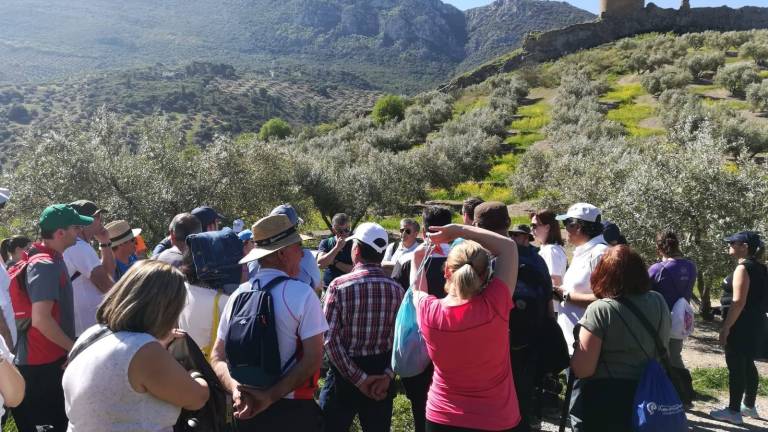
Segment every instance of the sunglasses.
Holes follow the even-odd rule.
[[[530,226],[531,229],[533,230],[537,229],[540,225],[535,223],[531,223]]]
[[[351,229],[349,228],[334,228],[334,231],[337,233],[343,234],[346,233],[350,233],[351,231]]]
[[[409,235],[411,234],[411,230],[408,228],[401,228],[400,231],[401,234]]]
[[[566,228],[571,228],[578,224],[578,222],[577,220],[572,218],[568,218],[563,221],[563,226]]]

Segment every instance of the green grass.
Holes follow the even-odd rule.
[[[640,83],[633,83],[631,84],[612,86],[612,89],[601,97],[601,101],[607,102],[608,101],[617,102],[621,104],[631,103],[636,97],[647,94],[647,93]]]
[[[724,391],[728,391],[728,372],[727,368],[696,368],[691,371],[694,389],[698,393],[713,396],[718,392]],[[758,396],[768,396],[768,377],[761,377],[758,389]]]
[[[713,84],[703,85],[690,85],[687,90],[695,94],[702,95],[721,88],[720,86]]]
[[[431,191],[430,198],[434,200],[462,200],[470,196],[476,196],[481,198],[486,201],[493,201],[512,202],[512,194],[508,187],[486,182],[477,182],[467,181],[459,184],[449,190],[443,189],[438,189]]]
[[[764,71],[760,71],[759,74],[760,77],[765,79],[768,78],[768,70],[762,70]]]
[[[704,99],[703,104],[710,107],[715,106],[724,106],[736,110],[750,110],[751,106],[748,102],[739,100],[708,99]]]
[[[640,122],[651,117],[655,114],[655,108],[646,104],[638,104],[628,103],[609,111],[606,116],[609,120],[613,120],[622,124],[627,130],[630,136],[635,137],[644,137],[656,135],[662,135],[666,132],[662,129],[640,127]]]
[[[465,94],[455,102],[453,112],[454,118],[476,109],[481,108],[488,105],[489,99],[487,95],[479,94]]]

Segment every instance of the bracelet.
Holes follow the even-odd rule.
[[[563,294],[563,301],[565,302],[569,302],[571,297],[570,292],[567,292]]]
[[[99,244],[100,248],[107,248],[111,247],[112,243],[110,242],[108,243],[101,243]]]
[[[191,378],[196,379],[205,379],[203,375],[203,374],[198,371],[192,371],[190,374]]]

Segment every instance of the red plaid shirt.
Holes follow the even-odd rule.
[[[400,285],[385,274],[379,265],[365,264],[356,264],[350,273],[334,279],[329,286],[325,297],[324,312],[330,328],[326,333],[324,344],[332,362],[346,380],[358,386],[368,376],[354,362],[351,357],[376,355],[391,351],[393,342],[395,319],[405,292]]]

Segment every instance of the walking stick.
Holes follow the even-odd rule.
[[[575,377],[573,371],[569,367],[565,399],[561,411],[560,423],[559,428],[559,432],[565,432],[566,428],[567,420],[569,416],[570,401],[574,383]]]

